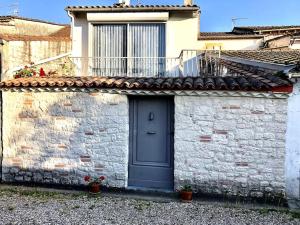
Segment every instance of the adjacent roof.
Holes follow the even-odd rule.
[[[50,35],[52,37],[63,37],[72,39],[71,38],[71,26],[67,25],[56,32]]]
[[[61,24],[47,21],[38,19],[29,18],[17,16],[7,15],[9,16],[0,16],[0,22],[9,22],[13,19],[16,19],[29,21],[43,23],[52,24],[50,25],[66,26],[66,24]]]
[[[261,61],[262,62],[279,64],[284,65],[293,65],[297,64],[300,60],[300,51],[298,50],[277,51],[259,51],[255,50],[251,51],[250,50],[246,51],[222,51],[222,53],[220,54],[231,57],[244,59],[249,60]]]
[[[9,34],[0,34],[0,39],[2,39],[6,41],[71,41],[70,32],[70,27],[68,26],[66,27],[65,27],[55,33],[51,34],[47,36],[43,36],[27,35]]]
[[[291,87],[291,84],[287,81],[273,75],[268,75],[257,78],[249,76],[244,76],[212,77],[214,76],[206,77],[196,77],[174,78],[141,78],[119,77],[55,77],[41,78],[39,77],[23,78],[14,79],[0,82],[0,88],[17,88],[15,87],[32,88],[54,87],[61,88],[103,88],[112,89],[149,90],[153,91],[158,90],[217,90],[240,91],[273,91],[280,87]]]
[[[126,12],[139,12],[137,11],[144,12],[153,12],[157,11],[161,12],[166,11],[198,11],[199,7],[196,5],[144,5],[130,5],[114,4],[116,5],[108,6],[67,6],[66,9],[68,11],[74,12],[87,11],[92,12],[90,11],[103,12],[121,12],[125,11]]]
[[[200,34],[199,32],[198,40],[217,40],[234,39],[260,39],[264,37],[263,35],[245,34],[240,34],[232,32],[201,32]]]
[[[283,26],[245,26],[235,27],[234,26],[233,31],[236,30],[246,30],[257,31],[261,31],[278,30],[295,29],[300,29],[300,25],[290,25],[286,26],[282,25]]]

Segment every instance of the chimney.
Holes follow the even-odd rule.
[[[192,6],[193,4],[193,0],[184,0],[184,6]]]
[[[130,4],[130,0],[119,0],[119,4],[122,5],[129,6]]]

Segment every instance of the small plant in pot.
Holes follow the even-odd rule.
[[[192,187],[189,185],[184,185],[182,189],[180,191],[180,198],[182,202],[191,202],[192,200],[192,196],[193,192],[192,191]]]
[[[85,175],[84,180],[88,185],[90,193],[91,193],[95,194],[100,192],[100,189],[101,185],[105,179],[105,177],[104,176],[96,177],[86,176]]]

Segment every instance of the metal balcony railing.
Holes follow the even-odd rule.
[[[182,75],[182,71],[180,68],[180,58],[150,57],[105,57],[91,58],[71,57],[70,59],[74,64],[74,68],[75,74],[79,75],[100,76],[107,76],[112,77],[116,76],[135,77],[178,77]]]

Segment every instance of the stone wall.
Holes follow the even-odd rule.
[[[237,195],[261,197],[269,193],[273,196],[276,194],[280,195],[285,189],[284,162],[285,164],[285,139],[287,112],[287,99],[281,99],[226,97],[201,97],[175,96],[175,103],[175,184],[176,188],[186,183],[191,184],[195,190],[210,194]]]
[[[129,129],[128,100],[126,95],[93,93],[43,92],[36,93],[10,92],[3,92],[3,169],[2,174],[3,180],[8,182],[19,181],[78,185],[83,183],[83,175],[104,175],[108,177],[109,185],[113,187],[127,187],[129,141]],[[281,196],[286,189],[285,180],[285,138],[287,114],[287,99],[258,98],[244,97],[215,97],[175,96],[175,125],[174,148],[175,156],[174,169],[175,189],[185,184],[191,184],[195,190],[203,193],[262,197],[267,194]]]
[[[83,183],[83,176],[88,174],[97,176],[104,175],[108,177],[109,185],[115,187],[125,187],[127,183],[128,142],[129,122],[127,97],[123,95],[89,93],[69,93],[65,92],[59,93],[52,92],[30,93],[23,93],[3,92],[3,130],[5,130],[3,137],[3,167],[2,176],[4,181],[8,182],[12,181],[79,185]]]

